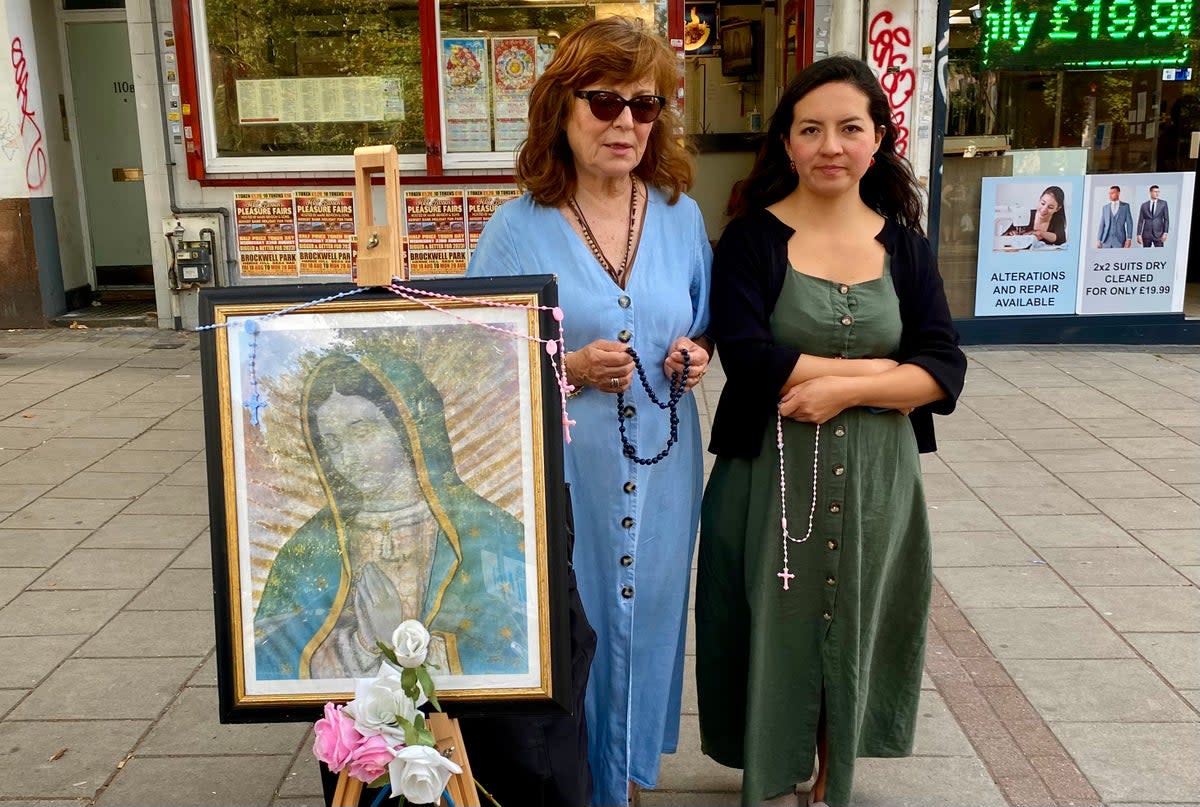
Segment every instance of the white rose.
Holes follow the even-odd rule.
[[[386,664],[381,666],[378,675],[372,679],[360,679],[356,684],[356,698],[346,706],[346,711],[353,717],[359,732],[365,736],[384,735],[393,744],[404,742],[404,730],[398,725],[397,716],[412,722],[418,714],[418,707],[427,700],[422,691],[416,704],[403,693],[400,673]]]
[[[397,660],[405,668],[415,668],[424,663],[427,657],[431,638],[429,633],[424,624],[417,620],[405,620],[395,630],[392,637],[392,644]]]
[[[438,802],[447,785],[452,774],[462,773],[462,768],[430,746],[408,746],[397,751],[396,758],[388,765],[392,791],[401,794],[410,802],[416,804],[433,804]]]

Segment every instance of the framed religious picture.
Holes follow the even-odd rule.
[[[568,701],[566,504],[562,471],[562,394],[556,374],[556,287],[551,276],[413,281],[407,294],[348,286],[262,286],[207,290],[201,294],[202,356],[221,715],[224,721],[309,720],[329,701],[350,700],[358,679],[375,677],[381,663],[379,646],[404,619],[421,619],[432,635],[430,658],[439,699],[452,711],[560,710]]]
[[[755,74],[760,71],[761,47],[758,21],[744,20],[726,20],[721,23],[720,31],[721,59],[721,71],[723,76],[743,76]]]

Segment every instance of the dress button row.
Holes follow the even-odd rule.
[[[848,294],[849,286],[845,284],[840,284],[838,288],[838,292],[843,295]]]
[[[631,341],[632,337],[632,332],[628,330],[621,330],[617,335],[618,340],[623,343],[627,343]]]
[[[836,437],[842,437],[846,435],[846,430],[844,426],[838,425],[840,426],[835,427],[834,433]]]
[[[623,295],[618,298],[618,305],[622,308],[628,308],[631,303],[631,297]]]
[[[833,467],[833,475],[839,477],[845,475],[845,469],[843,465],[838,464]]]
[[[631,405],[627,405],[622,412],[624,418],[628,419],[633,418],[636,414],[636,408]]]
[[[621,596],[626,599],[633,598],[634,590],[632,586],[624,586],[621,590]]]
[[[841,512],[841,505],[838,503],[832,503],[829,507],[829,512],[836,514]]]
[[[853,322],[853,318],[848,315],[844,315],[840,321],[842,325],[847,326],[851,325]]]
[[[825,581],[827,585],[832,586],[836,584],[836,579],[832,576],[827,576]]]
[[[832,615],[830,611],[827,610],[822,613],[823,620],[828,621],[832,621]]]
[[[839,547],[837,541],[831,539],[827,541],[827,548],[830,550],[835,550]]]
[[[633,494],[636,490],[636,484],[632,479],[624,483],[623,488],[624,492],[628,494]]]
[[[625,516],[621,521],[621,526],[627,529],[631,528],[634,523],[634,519],[629,516]]]
[[[627,568],[631,566],[633,562],[633,557],[629,555],[624,555],[620,560],[621,566]]]

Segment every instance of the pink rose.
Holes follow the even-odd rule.
[[[313,751],[317,759],[325,764],[332,773],[340,772],[351,759],[355,750],[364,739],[355,726],[354,720],[343,712],[343,708],[332,703],[326,703],[324,707],[324,717],[316,722],[314,726],[315,737]]]
[[[388,744],[387,739],[381,735],[374,735],[363,739],[353,751],[349,760],[349,775],[366,783],[370,783],[384,774],[395,756]]]

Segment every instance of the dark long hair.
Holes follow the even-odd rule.
[[[1050,230],[1059,229],[1065,230],[1066,225],[1065,206],[1065,194],[1062,188],[1058,186],[1049,186],[1039,195],[1039,199],[1046,194],[1051,194],[1057,203],[1058,208],[1051,217],[1049,224]]]
[[[790,81],[778,103],[752,170],[744,185],[734,212],[739,215],[771,205],[790,194],[797,187],[798,177],[790,168],[784,143],[791,131],[796,103],[812,91],[826,84],[840,82],[853,86],[867,97],[870,118],[884,133],[872,165],[861,179],[859,185],[860,198],[868,207],[906,227],[921,232],[921,191],[906,160],[897,154],[895,145],[898,133],[887,99],[874,74],[863,61],[846,56],[834,56],[812,63]]]

